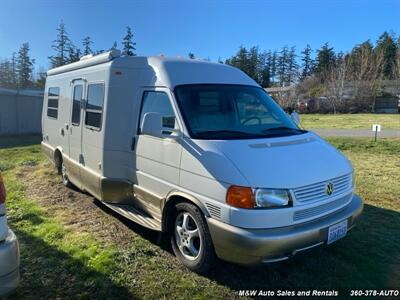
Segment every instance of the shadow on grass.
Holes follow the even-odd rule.
[[[0,149],[27,146],[36,145],[41,143],[42,136],[40,135],[22,135],[14,136],[16,135],[9,136],[5,136],[1,135],[0,138]]]
[[[20,242],[21,258],[21,264],[20,268],[21,276],[21,281],[19,286],[15,292],[5,299],[76,299],[80,298],[87,299],[130,299],[135,298],[127,289],[114,283],[105,275],[89,268],[63,251],[49,245],[41,239],[28,234],[24,231],[14,230]]]
[[[173,253],[171,247],[169,247],[167,241],[162,240],[159,232],[149,229],[138,224],[134,222],[119,214],[105,205],[100,201],[94,198],[93,203],[98,207],[108,214],[116,218],[127,227],[132,230],[151,243],[156,244],[163,249]]]
[[[340,296],[349,296],[342,292],[351,289],[366,288],[370,289],[393,288],[398,288],[400,280],[400,213],[370,205],[365,205],[364,212],[354,229],[349,232],[347,237],[329,246],[323,246],[300,253],[288,261],[251,267],[244,267],[224,262],[218,262],[216,267],[206,274],[202,275],[214,281],[235,291],[246,289],[274,290],[281,289],[338,289],[342,291]],[[171,247],[165,238],[159,245],[159,235],[155,232],[138,225],[123,217],[96,201],[98,206],[118,219],[145,239],[154,244],[158,244],[162,249],[171,253]]]

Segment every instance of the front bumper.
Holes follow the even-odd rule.
[[[328,227],[346,219],[348,220],[348,231],[354,226],[363,209],[363,203],[359,196],[354,195],[352,200],[347,206],[336,212],[315,220],[301,224],[271,229],[246,229],[237,227],[209,218],[207,220],[216,253],[220,259],[240,264],[249,265],[283,260],[288,258],[301,251],[326,243],[328,234]]]
[[[0,242],[0,297],[5,295],[9,293],[14,290],[17,286],[19,282],[19,267],[20,261],[18,240],[13,232],[9,229],[8,235],[5,241]]]

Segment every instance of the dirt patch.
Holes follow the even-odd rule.
[[[27,196],[46,208],[49,214],[58,216],[64,225],[76,231],[92,234],[103,242],[110,243],[122,250],[127,249],[134,239],[138,236],[143,237],[153,243],[157,241],[158,237],[157,233],[142,227],[123,217],[118,215],[110,210],[89,194],[81,191],[76,188],[67,188],[61,183],[61,179],[50,162],[46,162],[36,166],[24,166],[18,174],[19,177],[24,186]],[[171,255],[158,248],[159,255]]]

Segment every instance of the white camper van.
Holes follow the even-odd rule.
[[[284,260],[300,251],[324,244],[329,244],[345,236],[354,225],[363,208],[362,200],[354,194],[353,168],[348,160],[337,150],[314,133],[300,129],[259,85],[238,69],[222,64],[201,61],[158,57],[120,57],[118,50],[83,59],[78,62],[48,71],[43,110],[43,150],[55,163],[65,185],[72,184],[88,192],[120,214],[146,227],[169,234],[175,255],[191,270],[200,272],[210,267],[216,257],[232,262],[249,265]]]

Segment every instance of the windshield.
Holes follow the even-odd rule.
[[[186,124],[193,139],[240,139],[274,137],[301,134],[307,131],[300,129],[264,90],[258,87],[234,85],[223,85],[214,84],[210,85],[185,85],[176,87],[175,92],[176,98]]]

